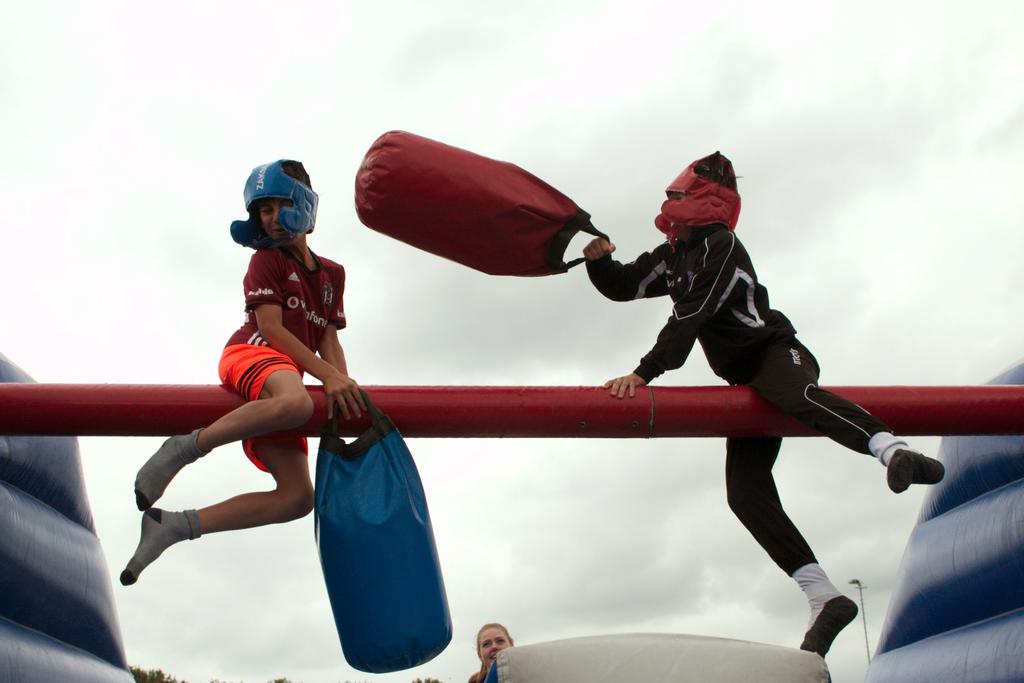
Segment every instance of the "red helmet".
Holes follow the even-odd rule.
[[[737,189],[736,178],[731,162],[717,150],[715,153],[694,161],[665,189],[670,198],[662,206],[662,212],[655,221],[657,228],[674,239],[680,227],[708,225],[718,223],[726,225],[729,230],[734,230],[738,220],[741,202]],[[672,197],[672,193],[681,193],[682,197]]]

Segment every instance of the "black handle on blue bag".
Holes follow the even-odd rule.
[[[325,449],[338,454],[341,458],[348,461],[355,460],[362,456],[375,444],[396,428],[393,423],[371,400],[364,390],[359,390],[367,407],[371,423],[370,427],[350,443],[346,443],[338,434],[338,416],[340,412],[336,407],[327,427],[321,435],[321,449]]]

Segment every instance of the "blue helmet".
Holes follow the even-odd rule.
[[[244,187],[244,199],[247,212],[255,201],[265,198],[279,198],[292,200],[292,206],[280,209],[278,221],[289,234],[289,238],[275,241],[265,233],[258,217],[250,214],[248,220],[237,220],[232,222],[230,230],[233,240],[242,245],[257,249],[271,248],[288,239],[311,232],[314,228],[319,197],[310,187],[286,174],[282,165],[291,160],[282,159],[253,169]]]

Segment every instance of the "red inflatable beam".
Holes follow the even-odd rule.
[[[810,436],[814,433],[769,405],[747,387],[656,387],[640,389],[634,399],[615,400],[603,389],[591,387],[432,387],[364,386],[377,404],[407,437],[647,438],[651,437]],[[179,434],[210,423],[242,402],[235,393],[221,386],[173,385],[0,384],[0,435],[145,436]],[[985,386],[873,387],[830,387],[832,391],[857,403],[883,420],[901,435],[963,435],[1024,434],[1024,386]],[[318,436],[325,425],[325,399],[320,387],[308,387],[316,406],[313,418],[296,433]],[[367,427],[366,418],[341,422],[342,435],[354,436]]]

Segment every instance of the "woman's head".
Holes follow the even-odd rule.
[[[489,667],[499,652],[514,645],[513,640],[505,626],[498,623],[488,623],[481,627],[476,638],[476,652],[483,666]]]

